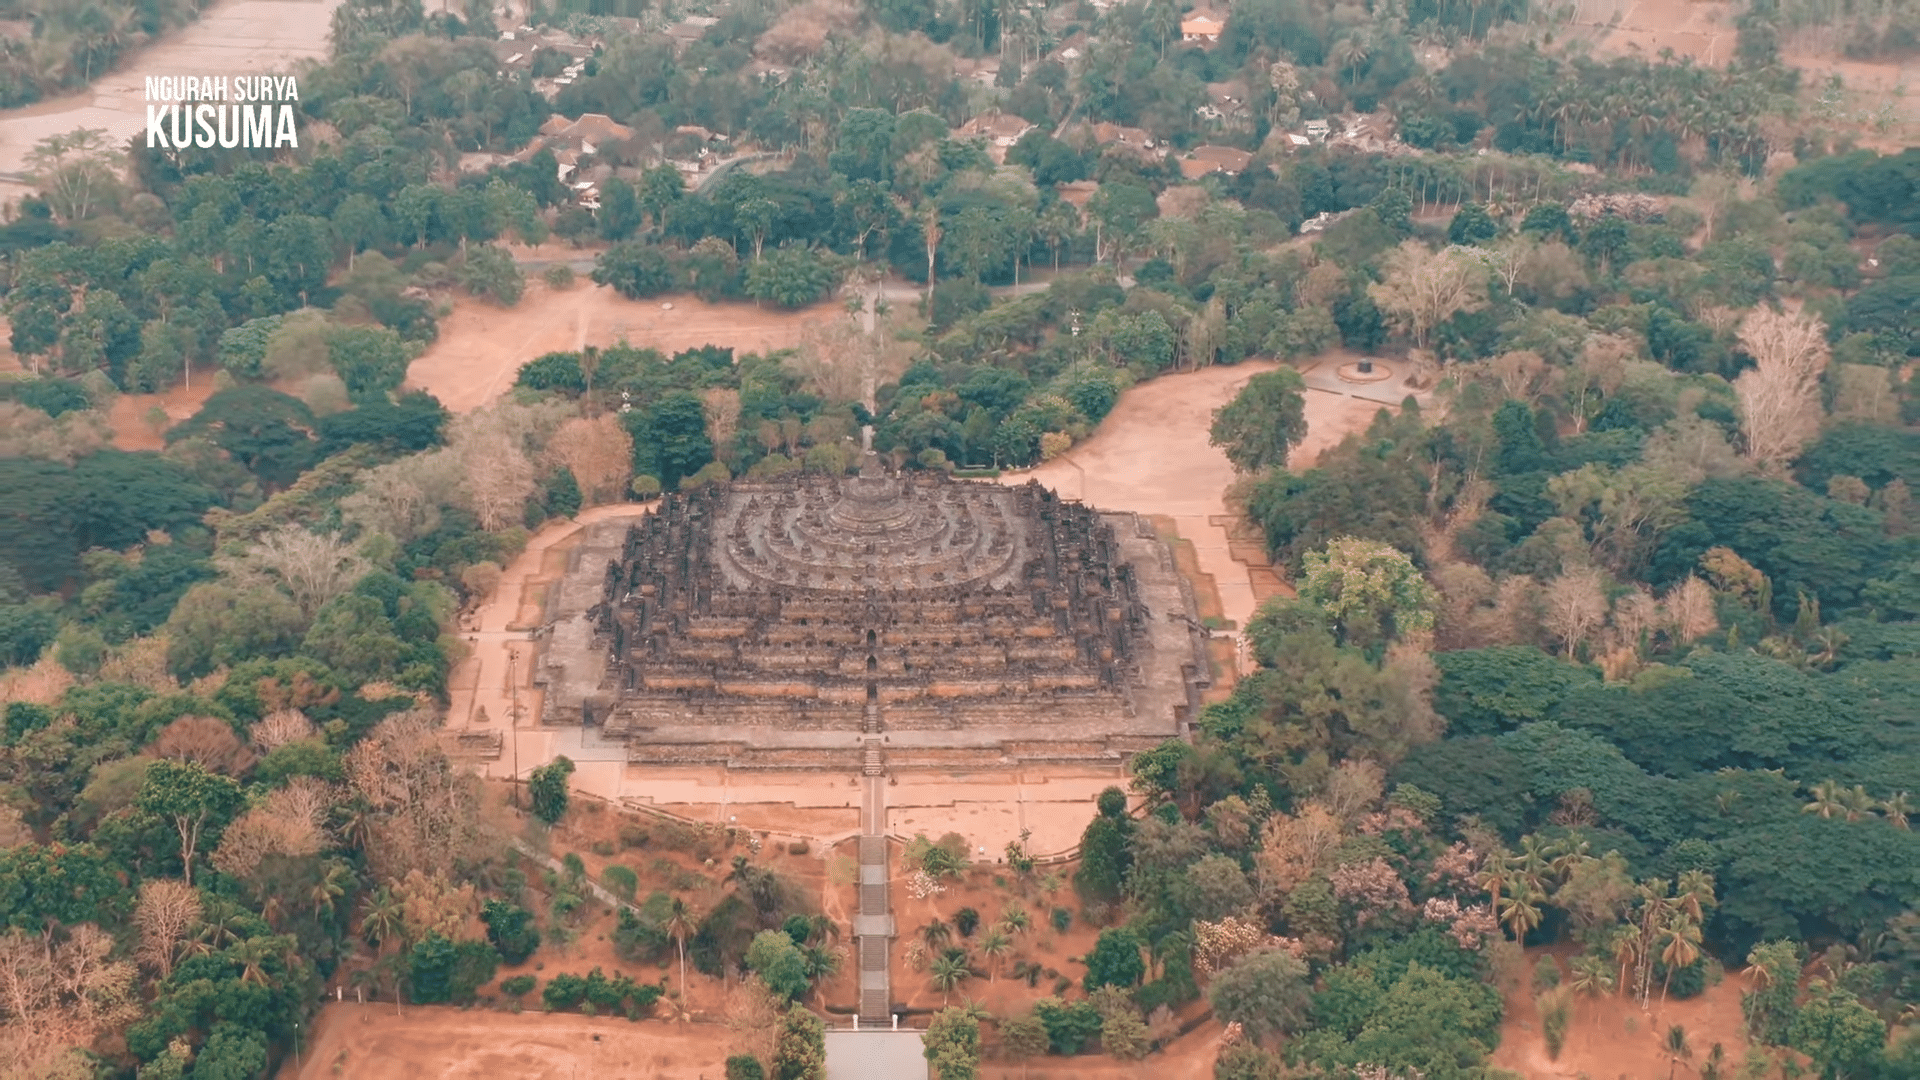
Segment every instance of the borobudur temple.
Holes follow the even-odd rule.
[[[641,521],[591,526],[550,594],[536,682],[544,687],[543,724],[587,724],[638,764],[722,764],[735,768],[861,768],[865,738],[884,743],[887,767],[971,768],[1045,761],[1117,763],[1186,729],[1208,675],[1192,594],[1166,546],[1136,514],[1104,513],[1059,499],[1036,483],[1012,487],[927,473],[888,474],[870,453],[857,477],[798,475],[714,485],[667,497]]]

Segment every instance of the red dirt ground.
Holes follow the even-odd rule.
[[[151,409],[157,406],[164,410],[171,426],[191,417],[215,391],[211,371],[196,372],[192,387],[177,386],[159,394],[121,394],[116,397],[108,412],[108,421],[113,433],[114,447],[127,451],[164,449],[164,427],[156,428],[147,418]]]
[[[1704,1060],[1716,1042],[1725,1049],[1724,1075],[1731,1075],[1748,1053],[1740,1002],[1743,986],[1738,978],[1731,975],[1695,999],[1661,1002],[1656,994],[1649,1011],[1643,1012],[1635,999],[1614,994],[1597,998],[1575,997],[1570,1028],[1558,1060],[1549,1058],[1541,1035],[1538,1011],[1526,987],[1507,987],[1502,1043],[1491,1059],[1493,1065],[1513,1071],[1530,1080],[1666,1080],[1673,1064],[1664,1051],[1667,1029],[1676,1024],[1685,1029],[1695,1065]],[[1528,950],[1529,969],[1549,950]],[[1564,961],[1567,948],[1555,948]]]
[[[838,302],[829,302],[795,312],[759,308],[747,303],[708,304],[691,295],[672,295],[641,301],[627,300],[609,288],[582,282],[567,290],[553,290],[535,279],[518,305],[508,309],[466,299],[456,301],[452,313],[440,321],[439,339],[409,367],[408,385],[430,391],[456,414],[482,407],[510,387],[520,366],[548,352],[574,350],[589,344],[607,346],[621,339],[668,354],[709,344],[732,347],[739,353],[761,353],[800,345],[807,328],[845,315]]]

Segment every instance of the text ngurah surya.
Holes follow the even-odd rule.
[[[149,76],[145,78],[146,120],[146,145],[150,148],[183,149],[192,146],[203,148],[298,148],[294,103],[299,100],[296,78],[289,76],[187,76]]]

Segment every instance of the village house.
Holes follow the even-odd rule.
[[[1023,135],[1037,127],[1019,115],[1003,113],[997,110],[975,116],[957,129],[958,137],[985,140],[989,155],[996,163],[1004,163],[1007,150],[1016,144]]]
[[[1193,149],[1179,163],[1182,174],[1189,179],[1196,179],[1215,172],[1233,176],[1245,170],[1251,162],[1253,155],[1249,152],[1229,147],[1213,145],[1203,145]]]
[[[1216,43],[1224,27],[1224,23],[1203,12],[1193,12],[1181,20],[1180,27],[1183,42],[1206,45]]]
[[[537,134],[512,160],[522,162],[529,161],[543,149],[552,152],[558,165],[558,179],[566,181],[574,177],[583,158],[591,157],[610,147],[630,141],[634,136],[633,129],[617,123],[604,114],[586,113],[575,121],[556,113],[542,124]]]
[[[1142,128],[1119,125],[1108,122],[1101,122],[1078,129],[1088,134],[1094,144],[1104,149],[1128,152],[1148,161],[1157,160],[1157,143],[1150,134]]]

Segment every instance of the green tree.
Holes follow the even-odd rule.
[[[328,335],[327,346],[330,363],[347,387],[349,395],[356,402],[382,399],[404,381],[410,357],[406,342],[393,330],[383,326],[350,326],[336,328]]]
[[[601,236],[608,240],[618,242],[629,240],[644,221],[642,204],[632,185],[623,178],[614,177],[608,179],[602,186],[599,208],[596,215]]]
[[[541,942],[541,935],[535,924],[535,913],[523,907],[501,899],[491,899],[482,904],[481,917],[487,929],[487,938],[508,965],[523,964],[538,948]]]
[[[1231,402],[1215,411],[1209,435],[1210,444],[1221,448],[1238,471],[1251,473],[1286,464],[1289,452],[1306,436],[1307,426],[1304,414],[1304,381],[1294,369],[1286,368],[1254,376]]]
[[[569,779],[575,768],[573,762],[563,755],[557,757],[549,764],[533,769],[529,777],[528,788],[534,816],[550,825],[558,822],[567,812],[569,800]]]
[[[1090,992],[1104,986],[1132,987],[1140,982],[1145,973],[1145,964],[1141,954],[1142,942],[1132,931],[1123,928],[1102,930],[1086,960],[1088,972],[1083,981],[1084,988]]]
[[[657,246],[630,241],[615,244],[600,254],[591,275],[595,283],[612,287],[623,296],[632,299],[651,297],[671,290],[675,285],[674,270],[665,252]]]
[[[730,1056],[725,1062],[725,1080],[765,1080],[766,1076],[764,1067],[758,1058],[751,1055],[743,1054]]]
[[[923,1037],[923,1054],[932,1065],[939,1080],[973,1080],[977,1077],[981,1043],[979,1020],[969,1008],[945,1008],[932,1018]]]
[[[1312,994],[1306,964],[1283,949],[1271,948],[1252,951],[1215,976],[1208,988],[1208,998],[1222,1022],[1238,1022],[1253,1039],[1264,1041],[1280,1037],[1297,1029],[1305,1018]]]
[[[244,797],[238,783],[230,778],[213,773],[196,763],[161,760],[149,768],[137,799],[138,808],[166,820],[178,833],[184,878],[191,884],[194,861],[205,833],[223,826],[243,805]]]
[[[229,455],[231,459],[270,487],[290,486],[316,459],[318,448],[313,436],[319,426],[310,409],[301,400],[260,385],[240,385],[221,390],[208,399],[191,419],[168,430],[165,436],[170,446],[191,438],[203,438]]]
[[[796,1004],[789,1008],[782,1021],[776,1040],[773,1058],[774,1080],[825,1080],[824,1024],[818,1017]]]
[[[1881,1057],[1887,1036],[1887,1027],[1883,1020],[1848,991],[1835,988],[1817,989],[1798,1010],[1787,1033],[1787,1045],[1808,1055],[1823,1080],[1843,1080],[1870,1075],[1869,1071]]]
[[[1461,206],[1449,223],[1448,243],[1458,245],[1475,245],[1499,236],[1499,227],[1482,204],[1470,202]]]
[[[638,196],[640,205],[651,216],[655,231],[665,231],[667,211],[685,195],[684,181],[678,168],[670,164],[663,163],[647,170],[642,176]]]
[[[744,287],[747,295],[758,300],[767,300],[789,308],[803,307],[823,299],[833,288],[837,278],[832,259],[820,252],[798,245],[783,245],[765,258],[756,260],[747,270]]]
[[[525,277],[509,253],[493,244],[473,246],[465,252],[456,275],[459,285],[472,295],[505,307],[515,306],[524,293]]]
[[[622,420],[633,440],[634,473],[638,476],[654,476],[667,489],[677,488],[683,479],[697,472],[714,458],[702,399],[691,391],[677,390],[664,394],[649,407],[624,414]]]
[[[1432,630],[1438,595],[1405,554],[1384,543],[1344,536],[1329,543],[1324,551],[1305,555],[1305,573],[1298,586],[1299,599],[1323,612],[1338,641],[1363,648]]]
[[[746,965],[772,991],[787,1000],[797,999],[806,992],[810,984],[805,956],[789,935],[779,930],[765,930],[755,936],[746,953]]]

